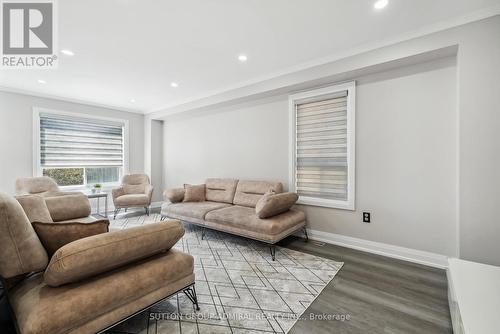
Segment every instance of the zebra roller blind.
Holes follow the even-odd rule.
[[[348,90],[334,94],[334,96],[319,100],[315,99],[311,102],[306,102],[295,104],[296,112],[296,179],[296,190],[299,196],[331,200],[348,201],[348,153],[347,104]]]
[[[42,168],[57,167],[119,167],[123,166],[123,124],[103,121],[104,122],[88,119],[76,118],[50,114],[40,114],[40,160]]]

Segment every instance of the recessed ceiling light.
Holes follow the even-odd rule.
[[[37,82],[41,84],[45,84],[48,83],[44,80],[40,79],[36,80],[39,81]]]
[[[175,88],[178,87],[178,83],[174,82],[171,82],[170,86]]]
[[[388,0],[379,0],[374,3],[374,8],[377,9],[381,9],[385,8],[388,4]]]
[[[245,62],[249,59],[248,58],[245,54],[241,54],[238,56],[238,60],[241,62]]]
[[[62,53],[68,56],[74,56],[74,52],[71,52],[73,51],[67,49],[63,49],[62,51],[61,49],[61,53]]]
[[[131,103],[135,103],[137,101],[135,99],[131,99],[130,101]]]

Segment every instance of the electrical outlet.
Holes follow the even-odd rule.
[[[370,223],[371,221],[371,214],[368,212],[363,212],[363,222],[366,223]]]

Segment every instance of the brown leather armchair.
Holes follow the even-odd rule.
[[[103,331],[125,319],[178,292],[184,292],[193,303],[194,308],[199,310],[194,284],[194,261],[192,256],[170,248],[185,234],[182,225],[179,221],[162,222],[111,232],[106,232],[75,240],[63,245],[50,257],[40,240],[47,236],[37,235],[21,206],[15,199],[0,192],[0,278],[4,287],[18,334],[70,333],[89,334]],[[65,224],[48,224],[51,229]]]
[[[122,208],[126,210],[131,207],[144,207],[147,215],[149,215],[150,210],[149,209],[151,202],[153,191],[153,187],[150,183],[149,175],[144,174],[130,174],[123,177],[121,186],[112,190],[112,197],[115,208],[114,215],[115,220],[118,213]]]

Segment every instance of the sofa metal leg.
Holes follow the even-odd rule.
[[[308,240],[308,235],[306,227],[304,227],[303,230],[305,237],[305,242],[308,242],[309,238]]]
[[[206,228],[204,227],[200,227],[202,228],[202,233],[201,238],[203,241],[206,233]]]
[[[115,220],[117,215],[121,209],[119,208],[118,208],[114,210],[114,218],[113,219]]]
[[[272,259],[272,261],[275,261],[275,257],[276,251],[275,245],[271,245],[270,247],[270,251]]]
[[[126,213],[128,209],[129,208],[125,208],[124,211]]]
[[[193,285],[189,287],[183,290],[183,291],[193,304],[193,308],[197,311],[201,310],[200,309],[198,302],[196,291],[194,285]]]
[[[150,215],[149,208],[150,207],[144,207],[146,214],[148,217]]]

